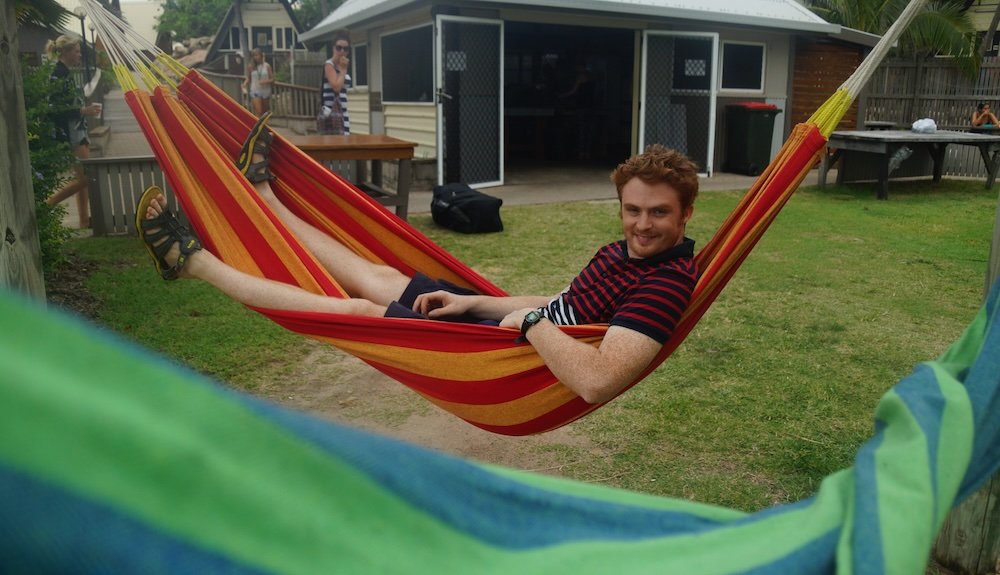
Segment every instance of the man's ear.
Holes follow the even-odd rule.
[[[694,208],[693,204],[686,208],[682,217],[682,223],[685,224],[688,222],[693,215]]]

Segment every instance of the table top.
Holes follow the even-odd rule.
[[[963,143],[969,143],[1000,142],[1000,134],[992,134],[945,130],[938,130],[932,133],[920,133],[909,130],[854,130],[850,131],[834,131],[829,138],[830,145],[834,144],[835,140],[848,141],[897,142],[911,142],[918,143],[922,142]]]
[[[412,149],[416,147],[416,143],[403,140],[384,135],[355,134],[347,135],[290,135],[285,138],[295,146],[305,151],[312,149],[365,149],[408,148]]]

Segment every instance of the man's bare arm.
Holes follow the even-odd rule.
[[[437,291],[418,295],[414,302],[413,310],[432,319],[439,319],[467,314],[483,319],[501,320],[513,311],[524,308],[536,308],[546,304],[555,296],[518,296],[498,297],[478,295],[461,295],[443,291]]]
[[[626,328],[615,326],[609,328],[600,346],[596,348],[569,336],[548,320],[543,320],[528,330],[527,339],[533,345],[554,375],[564,384],[589,403],[601,403],[613,398],[642,372],[655,357],[662,347],[657,341],[639,332]],[[527,310],[518,310],[504,319],[500,326],[519,327]]]

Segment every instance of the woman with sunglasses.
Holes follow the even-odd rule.
[[[325,62],[321,93],[321,106],[317,121],[317,130],[319,134],[350,134],[350,128],[347,107],[347,91],[352,85],[352,79],[348,72],[350,47],[349,35],[346,30],[340,30],[334,36],[332,57]]]

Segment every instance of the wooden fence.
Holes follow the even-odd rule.
[[[878,68],[869,82],[863,95],[862,109],[865,121],[891,121],[904,130],[919,118],[932,118],[940,129],[965,131],[970,128],[971,114],[979,101],[989,102],[994,109],[1000,107],[1000,58],[984,58],[978,78],[970,78],[962,74],[950,59],[943,58],[921,59],[888,59]],[[987,172],[977,148],[966,146],[950,146],[946,152],[943,172],[944,176],[986,178]]]

